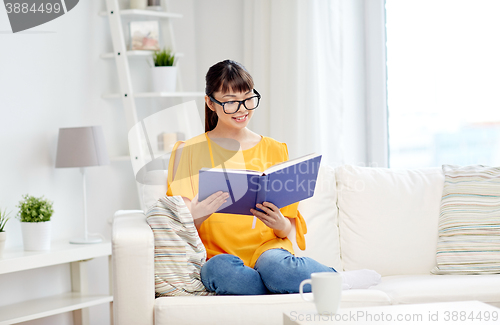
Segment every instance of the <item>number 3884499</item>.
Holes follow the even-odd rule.
[[[30,4],[26,3],[6,3],[5,5],[8,14],[13,13],[30,13],[28,12],[35,13],[58,13],[62,10],[60,3],[33,3],[30,7]]]

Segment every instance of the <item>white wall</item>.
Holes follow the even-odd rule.
[[[81,1],[78,5],[64,16],[25,32],[12,34],[4,6],[0,6],[0,102],[0,146],[3,154],[0,163],[0,207],[17,212],[16,206],[23,194],[46,197],[54,202],[54,209],[52,235],[53,240],[66,240],[70,237],[80,235],[82,220],[82,181],[79,169],[55,169],[54,165],[58,128],[102,124],[110,155],[122,154],[127,151],[125,121],[120,109],[99,97],[109,86],[112,67],[106,62],[99,58],[99,54],[110,49],[108,44],[110,40],[106,19],[97,15],[105,3],[98,1]],[[87,176],[89,231],[102,233],[106,238],[110,239],[110,226],[106,220],[118,209],[136,208],[138,203],[134,189],[131,167],[127,163],[121,162],[107,166],[87,168]],[[0,276],[0,305],[6,305],[29,299],[39,298],[71,290],[68,265],[62,265]],[[89,261],[90,292],[106,293],[108,286],[106,257]],[[7,248],[22,245],[22,238],[19,220],[11,219],[7,225]],[[109,317],[108,306],[91,307],[91,320],[93,324],[105,324]],[[29,322],[27,324],[72,324],[71,313]]]

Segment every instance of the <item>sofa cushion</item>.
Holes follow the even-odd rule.
[[[367,290],[379,290],[388,294],[391,299],[393,304],[407,304],[433,302],[455,301],[476,300],[497,305],[500,303],[500,275],[401,275],[393,276],[383,277],[381,283]]]
[[[182,324],[186,325],[211,324],[221,325],[226,324],[230,325],[255,324],[283,324],[283,312],[315,310],[314,304],[301,299],[299,294],[272,294],[268,295],[246,296],[220,296],[198,297],[163,297],[155,300],[155,325]],[[385,305],[390,305],[390,299],[383,291],[363,290],[350,290],[342,292],[341,308],[359,307]]]
[[[440,204],[444,178],[441,168],[433,168],[413,170],[397,170],[382,168],[359,167],[346,165],[336,168],[339,215],[339,226],[342,262],[346,271],[366,268],[375,270],[382,275],[428,274],[435,265],[435,253],[437,242],[437,229]]]
[[[439,236],[437,248],[437,267],[431,272],[437,274],[489,274],[500,273],[500,168],[480,166],[462,166],[442,165],[445,181],[442,197],[438,231]]]
[[[303,251],[299,249],[296,243],[294,229],[288,237],[293,242],[294,251],[296,256],[303,256],[312,258],[321,263],[328,266],[333,267],[337,270],[342,270],[340,255],[339,235],[338,226],[338,211],[336,203],[337,199],[335,172],[334,168],[326,165],[321,165],[319,172],[314,194],[311,198],[304,200],[299,203],[298,208],[305,221],[307,226],[306,243],[306,249]]]

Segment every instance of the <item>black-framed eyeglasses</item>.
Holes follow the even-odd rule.
[[[254,88],[253,91],[256,95],[241,101],[235,101],[221,102],[215,99],[210,94],[209,98],[214,102],[222,106],[224,113],[229,114],[233,114],[237,112],[242,104],[248,110],[252,110],[258,107],[260,100],[261,96]]]

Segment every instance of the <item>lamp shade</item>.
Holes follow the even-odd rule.
[[[110,164],[105,143],[103,131],[101,126],[89,126],[87,127],[60,128],[59,131],[56,160],[55,168],[84,167],[105,165]]]

